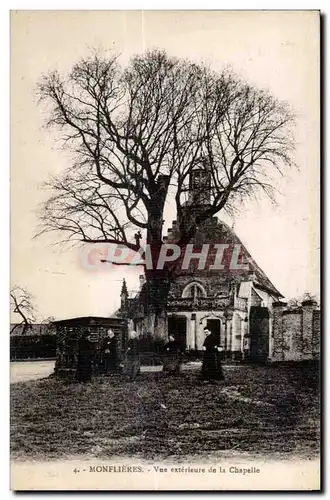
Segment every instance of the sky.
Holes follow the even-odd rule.
[[[130,290],[137,290],[139,269],[121,267],[95,271],[83,268],[81,248],[54,245],[59,237],[49,235],[34,239],[37,223],[36,208],[49,194],[40,188],[50,174],[56,175],[68,166],[68,155],[60,151],[53,132],[43,129],[45,115],[36,102],[35,88],[42,75],[55,68],[62,72],[68,71],[79,58],[88,55],[93,48],[111,49],[120,54],[123,65],[134,54],[153,48],[164,48],[169,54],[207,62],[216,70],[229,66],[251,84],[270,91],[275,96],[290,103],[297,117],[295,161],[300,169],[291,169],[275,183],[279,191],[276,207],[266,197],[243,207],[234,219],[222,214],[217,216],[233,226],[237,234],[259,265],[282,294],[288,298],[300,296],[306,291],[319,296],[319,202],[320,142],[319,119],[319,21],[317,12],[281,11],[244,12],[212,11],[13,11],[11,18],[11,284],[25,287],[34,295],[38,321],[50,316],[58,319],[86,315],[109,316],[120,304],[120,288],[124,276]],[[173,206],[167,204],[165,231],[175,217]]]

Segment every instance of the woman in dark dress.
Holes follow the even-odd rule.
[[[182,355],[182,351],[180,343],[176,340],[173,335],[169,335],[169,342],[165,346],[165,355],[163,363],[163,370],[170,373],[179,374],[181,371]]]
[[[140,355],[139,342],[137,338],[137,333],[134,331],[130,331],[129,338],[125,355],[124,365],[124,369],[123,371],[125,375],[134,381],[136,377],[140,372]]]
[[[91,345],[89,339],[83,333],[78,342],[78,358],[76,376],[77,381],[82,382],[87,382],[91,380],[92,372],[92,354]]]
[[[224,380],[224,376],[220,359],[220,354],[219,352],[221,349],[219,345],[219,341],[218,336],[210,332],[210,331],[207,327],[204,328],[205,340],[203,345],[204,351],[202,370],[201,377],[205,380]]]
[[[107,335],[104,342],[104,368],[105,374],[109,374],[118,372],[119,370],[120,363],[118,349],[118,344],[116,336],[112,330],[108,330]]]

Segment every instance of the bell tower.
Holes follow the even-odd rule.
[[[189,222],[192,218],[196,218],[199,214],[204,213],[207,208],[211,206],[211,198],[212,178],[210,169],[207,161],[202,162],[191,170],[189,178],[189,189],[188,200],[182,205],[182,216],[189,227]]]
[[[188,204],[193,206],[206,205],[210,204],[211,190],[211,173],[206,164],[204,167],[195,168],[191,171],[189,181],[189,189]]]

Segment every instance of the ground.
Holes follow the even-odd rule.
[[[134,383],[118,379],[98,378],[87,384],[68,384],[53,378],[14,383],[11,387],[11,452],[13,458],[55,459],[73,457],[104,458],[114,456],[134,456],[148,459],[208,455],[221,450],[228,453],[246,452],[255,454],[284,455],[297,454],[312,456],[318,452],[319,440],[319,394],[318,372],[315,367],[291,366],[250,366],[234,365],[225,367],[226,381],[212,384],[199,381],[197,369],[186,370],[179,378],[158,372],[143,372]]]
[[[55,360],[42,360],[32,361],[29,360],[25,361],[12,361],[10,364],[10,383],[22,382],[31,380],[35,380],[49,376],[50,374],[54,372],[55,364]]]

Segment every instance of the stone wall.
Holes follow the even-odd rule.
[[[318,359],[320,354],[320,312],[317,308],[317,302],[310,300],[303,302],[300,308],[290,310],[286,308],[286,303],[282,303],[278,302],[273,304],[272,325],[272,348],[271,359],[274,361],[299,361],[313,359]]]
[[[320,324],[320,310],[314,310],[313,313],[313,330],[314,332],[312,346],[312,350],[313,358],[319,359],[320,355],[320,331],[321,333]]]
[[[302,312],[299,310],[295,310],[291,311],[284,311],[282,325],[284,342],[285,346],[283,354],[284,354],[284,360],[301,360],[303,352],[303,343],[302,320]]]

